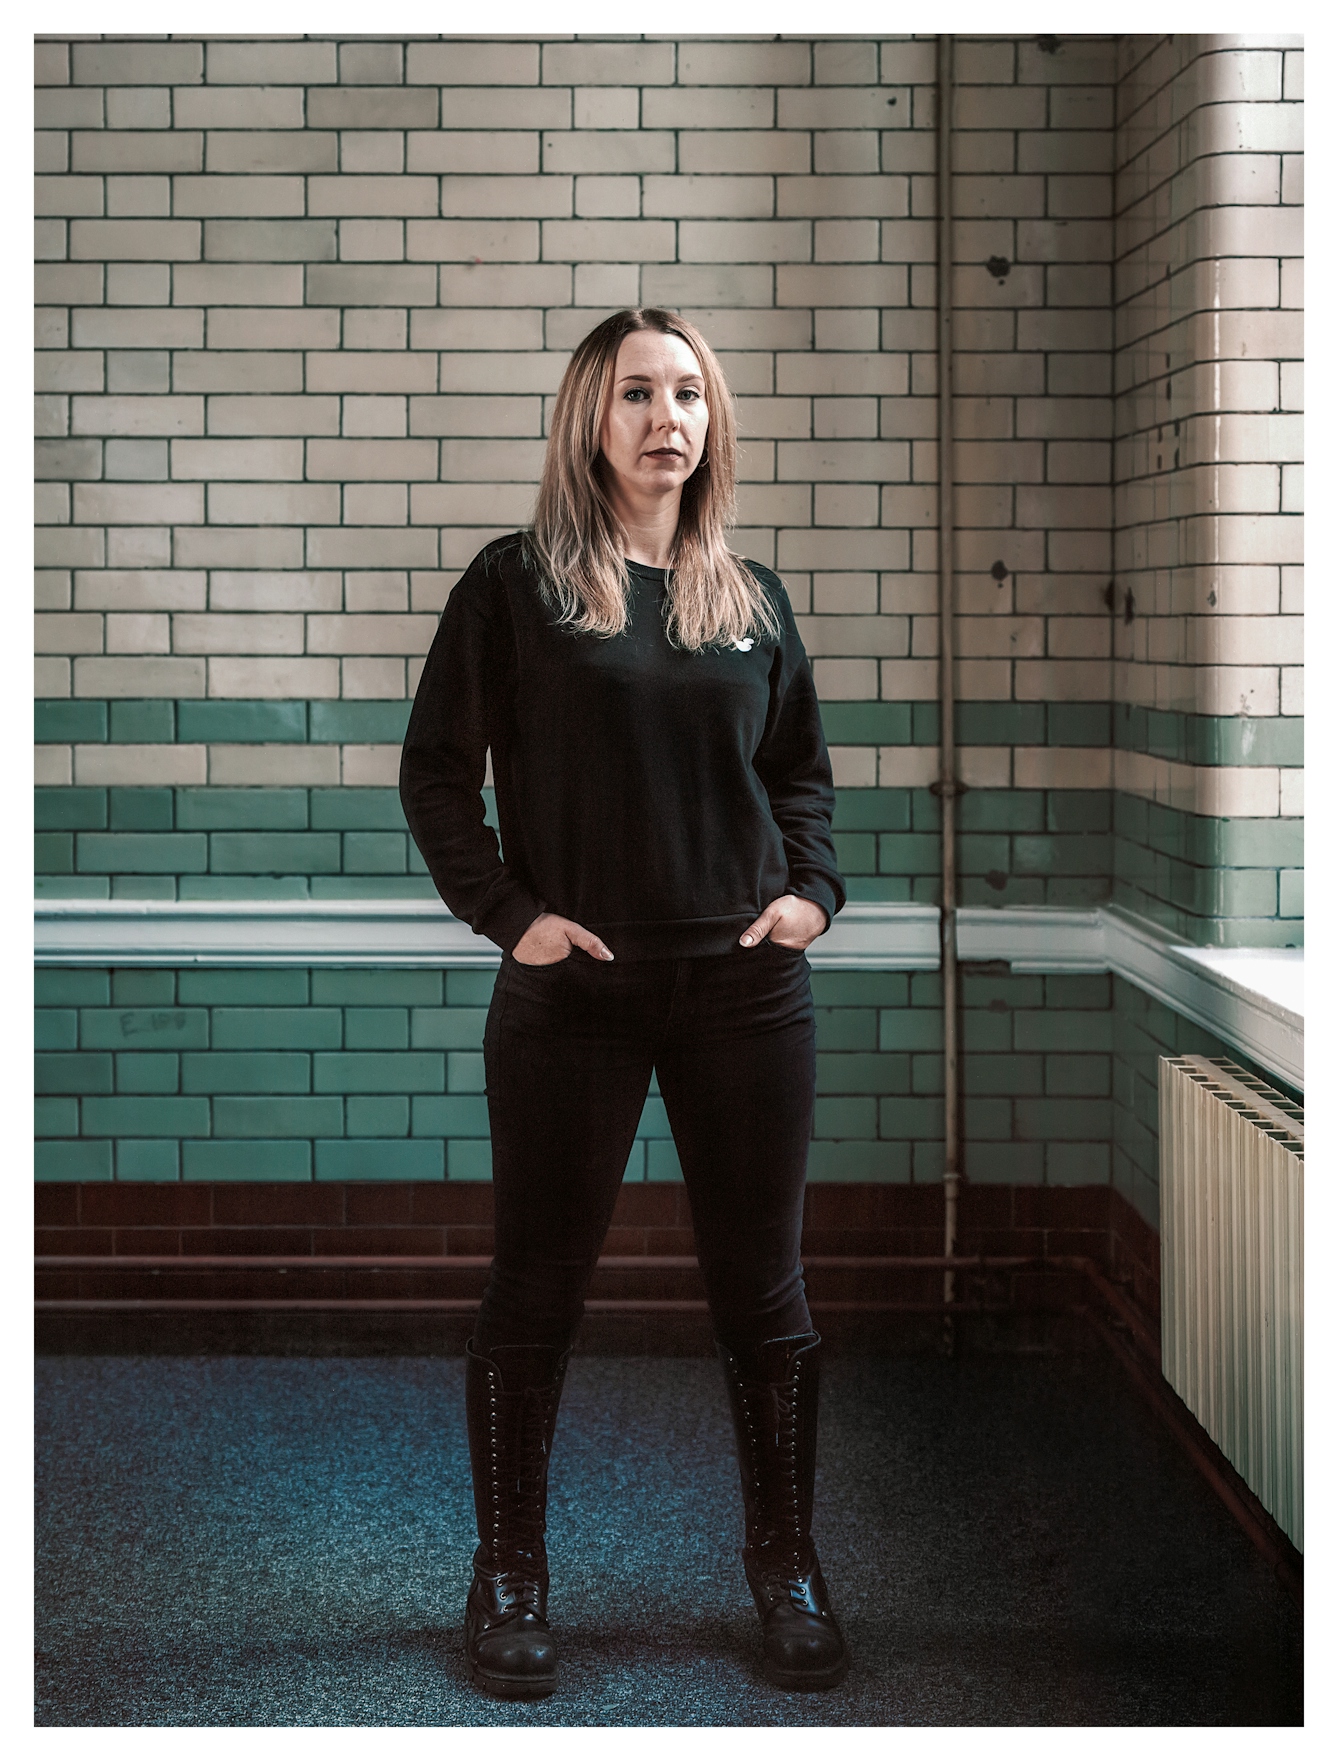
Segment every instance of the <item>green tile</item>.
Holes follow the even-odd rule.
[[[108,719],[107,702],[95,700],[63,699],[37,699],[34,705],[34,738],[37,743],[98,743],[107,741]]]
[[[409,1011],[404,1008],[350,1008],[345,1011],[345,1047],[350,1050],[405,1049],[409,1043]]]
[[[843,876],[877,873],[877,835],[871,832],[851,833],[837,833],[832,836],[838,867]]]
[[[368,744],[403,744],[412,705],[410,700],[394,700],[349,700],[311,701],[309,713],[309,737],[312,742]]]
[[[412,1016],[412,1044],[421,1050],[472,1051],[482,1044],[482,1029],[488,1017],[487,1009],[414,1009]]]
[[[319,1052],[314,1055],[313,1086],[317,1093],[393,1093],[443,1092],[445,1085],[445,1060],[440,1052],[413,1051],[405,1052]]]
[[[920,1009],[903,1009],[880,1011],[878,1046],[881,1051],[918,1051],[941,1046],[943,1038],[942,1018],[940,1012]]]
[[[331,1049],[342,1045],[342,1012],[331,1008],[239,1008],[219,1007],[213,1011],[211,1043],[214,1049]],[[313,988],[318,974],[312,973]]]
[[[176,738],[174,702],[167,699],[121,699],[110,702],[110,740],[116,743],[153,744],[173,743]]]
[[[33,884],[35,899],[107,899],[110,895],[110,884],[106,877],[35,874]]]
[[[308,791],[297,788],[239,788],[204,787],[178,789],[176,793],[177,825],[181,830],[224,831],[306,830],[308,821]]]
[[[968,1053],[1008,1051],[1012,1049],[1012,1024],[1010,1015],[993,1013],[987,1010],[964,1010],[961,1016],[960,1029],[962,1050]]]
[[[311,1143],[302,1139],[281,1139],[263,1140],[248,1138],[243,1141],[186,1141],[182,1143],[183,1178],[188,1181],[302,1181],[311,1179]]]
[[[852,701],[825,701],[819,706],[826,740],[829,745],[901,745],[911,743],[912,733],[910,704],[902,702]]]
[[[1039,976],[979,972],[964,964],[960,969],[961,995],[964,1006],[971,1009],[985,1009],[998,1014],[1007,1014],[1016,1009],[1032,1009],[1041,1007],[1045,999],[1044,982]]]
[[[879,1137],[890,1140],[914,1140],[942,1135],[944,1117],[942,1100],[923,1097],[888,1096],[878,1100],[879,1118]]]
[[[169,968],[145,968],[123,967],[112,970],[111,1002],[117,1006],[144,1007],[170,1006],[176,1002],[176,972]]]
[[[974,1184],[1039,1185],[1043,1181],[1044,1163],[1044,1145],[1031,1143],[967,1143],[963,1145],[962,1168],[968,1180]]]
[[[405,831],[406,824],[397,790],[388,788],[348,788],[344,789],[314,789],[309,792],[312,829]]]
[[[181,1057],[181,1092],[189,1094],[306,1094],[311,1092],[310,1052],[280,1051],[248,1052],[186,1052]]]
[[[34,1135],[38,1138],[65,1137],[77,1137],[79,1129],[79,1111],[77,1098],[71,1097],[37,1097],[34,1101]]]
[[[445,1178],[445,1160],[441,1141],[433,1139],[404,1139],[367,1138],[318,1141],[314,1144],[316,1180],[351,1181],[391,1180],[396,1181],[439,1180]]]
[[[155,1052],[127,1053],[122,1052],[115,1055],[116,1092],[123,1094],[176,1094],[180,1086],[180,1054],[173,1052]]]
[[[815,1138],[833,1140],[848,1140],[871,1139],[878,1136],[878,1103],[874,1097],[821,1097],[816,1103],[813,1131]]]
[[[1111,1014],[1106,1011],[1084,1010],[1073,1011],[1051,1008],[1044,1010],[1019,1014],[1015,1020],[1015,1046],[1020,1051],[1109,1052],[1111,1045]]]
[[[405,873],[407,860],[406,835],[402,833],[380,832],[350,832],[343,835],[343,868],[345,873],[375,875]]]
[[[62,875],[72,874],[74,866],[74,836],[68,832],[38,832],[34,834],[33,851],[34,873]]]
[[[122,1181],[163,1182],[180,1180],[180,1158],[178,1141],[171,1139],[136,1139],[124,1138],[117,1140],[115,1158],[117,1179]]]
[[[379,1137],[404,1137],[410,1133],[410,1102],[408,1096],[349,1096],[346,1100],[346,1121],[348,1134],[354,1138]]]
[[[408,864],[408,871],[410,875],[430,876],[427,865],[411,836],[407,842]]]
[[[312,970],[312,999],[315,1004],[375,1007],[440,1004],[442,991],[440,971],[431,969],[357,968],[329,968]]]
[[[313,875],[310,885],[312,899],[364,899],[383,900],[395,898],[437,899],[436,888],[429,878],[412,875]]]
[[[1111,1145],[1104,1143],[1052,1143],[1046,1146],[1046,1184],[1053,1186],[1107,1184],[1111,1181],[1112,1165]]]
[[[178,897],[183,900],[269,900],[276,901],[305,900],[311,896],[311,882],[304,876],[266,876],[260,877],[199,875],[178,877]]]
[[[837,788],[833,825],[835,831],[905,831],[910,824],[910,791],[898,789],[861,789]]]
[[[488,1134],[488,1099],[482,1095],[414,1095],[414,1138],[486,1138]]]
[[[465,969],[450,969],[445,974],[445,1002],[452,1007],[481,1006],[486,1009],[490,1003],[496,979],[496,969],[473,970]]]
[[[1092,1098],[1074,1099],[1024,1097],[1016,1099],[1015,1108],[1018,1132],[1027,1139],[1086,1139],[1108,1141],[1111,1134],[1111,1104],[1109,1100]]]
[[[844,1007],[835,1009],[821,1009],[816,1010],[817,1044],[822,1051],[874,1051],[879,1049],[878,1034],[878,1015],[874,1010]]]
[[[941,1009],[943,996],[941,974],[937,971],[918,971],[910,975],[910,1005],[916,1008]]]
[[[1052,746],[1107,747],[1112,743],[1112,717],[1110,703],[1050,703],[1046,712],[1046,742]]]
[[[114,876],[111,881],[111,895],[112,899],[155,900],[172,900],[176,898],[177,878],[173,876]]]
[[[1013,1137],[1012,1100],[1002,1097],[969,1096],[964,1098],[962,1105],[962,1129],[967,1140],[1006,1141]],[[940,1119],[939,1132],[943,1128]]]
[[[909,996],[909,982],[906,974],[894,972],[831,971],[819,969],[812,974],[811,985],[815,1004],[821,1007],[852,1005],[895,1007],[906,1006]]]
[[[1041,791],[992,789],[969,790],[960,803],[959,825],[963,832],[1039,832],[1044,828],[1045,798]]]
[[[682,1182],[683,1174],[676,1147],[671,1139],[656,1139],[646,1142],[645,1179],[649,1182]]]
[[[245,1097],[222,1096],[213,1102],[214,1135],[219,1138],[290,1138],[340,1135],[343,1129],[343,1098],[335,1095],[313,1096],[273,1097],[261,1095]]]
[[[34,1163],[34,1177],[37,1182],[75,1182],[110,1181],[112,1177],[112,1144],[107,1141],[78,1140],[74,1141],[42,1141],[35,1144]]]
[[[963,1093],[980,1095],[1035,1096],[1043,1093],[1043,1061],[1041,1057],[1012,1054],[977,1054],[962,1063],[961,1072]],[[1016,1019],[1019,1024],[1028,1017],[1019,1015]],[[941,1067],[937,1085],[941,1091]]]
[[[940,872],[942,858],[940,842],[935,836],[909,833],[885,833],[879,836],[879,868],[883,873],[901,875],[936,875]]]
[[[209,1045],[208,1016],[204,1010],[167,1007],[156,1009],[85,1010],[81,1012],[81,1042],[84,1048],[124,1050],[199,1049]]]
[[[645,1144],[641,1141],[634,1141],[625,1165],[622,1178],[624,1183],[633,1182],[645,1182]]]
[[[72,1009],[39,1009],[34,1014],[34,1044],[36,1049],[51,1051],[74,1051],[78,1049],[78,1013]]]
[[[864,1182],[891,1183],[908,1182],[910,1178],[910,1157],[906,1144],[897,1141],[845,1142],[814,1141],[809,1145],[808,1178],[809,1182]]]
[[[991,870],[982,876],[971,874],[961,875],[959,883],[959,905],[971,907],[993,907],[1009,905],[1039,905],[1044,903],[1044,881],[1040,877],[1008,875],[1005,871]]]
[[[1111,1068],[1109,1055],[1099,1053],[1085,1054],[1067,1053],[1052,1053],[1045,1059],[1045,1087],[1047,1095],[1082,1097],[1109,1097],[1111,1090]]]
[[[34,790],[34,825],[38,832],[100,830],[107,825],[107,792],[104,788],[39,787]]]
[[[208,862],[207,838],[200,833],[143,833],[83,832],[76,836],[76,867],[81,873],[204,873]]]
[[[663,1099],[658,1096],[648,1096],[637,1125],[636,1134],[640,1139],[662,1139],[671,1137],[672,1133]]]
[[[901,903],[912,902],[915,883],[908,878],[888,876],[868,877],[845,872],[847,898],[852,902],[886,902]]]
[[[1000,871],[1007,874],[1013,871],[1012,849],[1030,841],[1021,835],[1011,840],[1005,834],[963,833],[959,835],[957,852],[959,869],[965,875],[982,875],[992,871]],[[936,868],[939,861],[939,846],[936,839],[934,844]]]
[[[937,796],[927,788],[910,790],[911,830],[918,833],[932,833],[936,838],[940,835],[942,822],[941,809]]]
[[[912,743],[919,745],[938,745],[940,738],[940,721],[939,704],[934,701],[919,700],[912,703]]]
[[[816,1091],[820,1094],[877,1094],[905,1092],[908,1086],[909,1064],[905,1054],[843,1052],[820,1052],[817,1058],[818,1074]]]
[[[113,1087],[112,1059],[108,1054],[82,1052],[78,1053],[38,1053],[35,1058],[35,1092],[39,1094],[111,1094]]]
[[[178,705],[178,739],[184,743],[234,743],[305,742],[307,738],[307,704],[303,701],[179,700]]]
[[[1074,790],[1049,790],[1046,795],[1045,830],[1052,833],[1109,832],[1113,818],[1110,792],[1105,790]]]
[[[1304,918],[1304,872],[1299,870],[1282,870],[1278,875],[1279,901],[1279,916],[1283,918]]]
[[[175,1137],[208,1135],[210,1130],[210,1102],[202,1097],[164,1096],[118,1096],[87,1096],[82,1103],[83,1129],[89,1136],[130,1137]]]
[[[471,1093],[483,1093],[485,1088],[484,1058],[482,1052],[448,1052],[447,1057],[447,1091],[452,1094]]]
[[[107,1004],[110,997],[110,975],[106,970],[77,968],[37,967],[34,973],[34,998],[37,1005],[70,1006]]]
[[[211,873],[220,874],[242,874],[337,873],[340,867],[340,841],[337,834],[288,832],[214,832],[209,837]]]
[[[111,788],[109,792],[109,826],[112,831],[127,832],[169,832],[173,830],[173,790],[160,788]]]
[[[209,1005],[306,1005],[309,995],[309,972],[300,968],[191,968],[180,971],[178,982],[179,1000],[184,1004]]]
[[[1061,1010],[1108,1010],[1112,1002],[1111,974],[1106,973],[1090,974],[1052,974],[1044,977],[1046,1007]]]
[[[448,1179],[459,1181],[490,1181],[492,1177],[491,1146],[489,1140],[453,1139],[446,1143],[446,1167]]]
[[[1021,703],[986,701],[959,701],[956,707],[957,741],[963,746],[1042,745],[1046,743],[1045,722],[1045,705],[1038,703]]]

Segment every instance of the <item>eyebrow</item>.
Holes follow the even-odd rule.
[[[636,373],[619,376],[619,383],[630,381],[646,383],[654,383],[652,376]],[[682,384],[688,381],[694,380],[704,383],[703,375],[699,372],[689,372],[679,375],[678,383]]]

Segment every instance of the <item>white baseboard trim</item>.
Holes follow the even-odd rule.
[[[40,964],[70,966],[440,966],[486,968],[499,963],[499,950],[432,900],[254,901],[215,902],[43,900],[36,903],[36,959]],[[958,955],[965,961],[1005,961],[1017,972],[1112,972],[1216,1035],[1295,1087],[1303,1088],[1303,956],[1299,950],[1204,950],[1180,943],[1150,924],[1116,908],[963,908],[958,915]],[[852,902],[809,953],[816,970],[936,970],[939,965],[939,911],[933,906]]]

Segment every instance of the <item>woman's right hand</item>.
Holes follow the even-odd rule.
[[[597,960],[612,961],[614,956],[599,938],[579,924],[554,913],[544,912],[534,920],[513,950],[513,958],[521,964],[540,966],[558,963],[568,958],[573,947],[578,947]]]

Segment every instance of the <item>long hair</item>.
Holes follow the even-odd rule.
[[[691,651],[779,631],[779,620],[762,587],[727,546],[725,534],[735,520],[736,428],[731,398],[720,364],[695,325],[677,314],[659,308],[625,309],[604,320],[576,347],[557,394],[532,527],[526,538],[546,595],[559,611],[561,624],[602,637],[620,634],[627,625],[626,536],[609,500],[599,439],[622,340],[634,331],[649,330],[680,337],[695,354],[703,376],[708,425],[702,460],[683,486],[679,522],[669,563],[667,633],[675,644]]]

